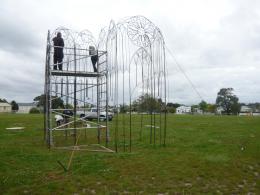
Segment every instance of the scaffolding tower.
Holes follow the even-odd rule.
[[[47,40],[44,95],[45,93],[44,122],[44,137],[49,148],[75,150],[101,151],[104,152],[114,152],[108,148],[109,136],[109,130],[108,123],[109,119],[108,104],[108,82],[107,55],[107,51],[95,51],[98,58],[96,65],[98,70],[94,72],[91,61],[92,54],[88,51],[91,44],[88,33],[80,34],[74,34],[67,29],[58,28],[52,35],[48,30]],[[53,68],[60,64],[54,64],[53,60],[54,46],[52,43],[52,39],[57,32],[61,32],[65,43],[63,50],[64,56],[62,64],[62,70],[57,70]],[[87,120],[86,115],[89,113],[88,108],[95,108],[97,117],[95,121]],[[62,123],[57,124],[55,120],[60,115],[63,119]]]

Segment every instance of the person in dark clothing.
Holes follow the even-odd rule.
[[[58,65],[59,70],[62,70],[62,64],[64,55],[63,52],[64,42],[62,36],[60,32],[58,32],[56,37],[54,37],[52,41],[53,41],[54,47],[54,53],[53,57],[54,65],[54,70],[57,70],[57,63]]]
[[[97,69],[96,64],[98,60],[97,50],[96,52],[95,47],[91,46],[89,46],[89,54],[91,57],[92,64],[93,66],[94,72],[97,72]]]

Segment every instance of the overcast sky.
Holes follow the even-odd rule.
[[[44,81],[44,69],[47,29],[53,30],[62,26],[78,31],[88,29],[97,37],[100,29],[108,25],[111,19],[117,21],[127,16],[142,15],[149,19],[161,29],[168,49],[172,52],[180,65],[205,101],[214,103],[219,89],[225,87],[233,87],[241,102],[260,102],[260,0],[145,0],[95,0],[91,1],[83,0],[36,0],[1,0],[0,17],[0,98],[5,98],[9,101],[14,100],[18,102],[31,102],[34,97],[43,93]],[[199,103],[200,99],[167,51],[167,63],[169,75],[169,101],[187,104]]]

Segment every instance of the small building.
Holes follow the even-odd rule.
[[[191,106],[180,106],[176,108],[176,114],[190,114],[191,112]]]
[[[10,113],[12,111],[12,107],[9,103],[1,102],[0,105],[0,113]]]
[[[249,116],[253,115],[252,112],[253,114],[253,109],[248,106],[241,106],[240,112],[239,115],[242,116]]]
[[[203,113],[203,111],[202,110],[198,108],[194,108],[193,110],[193,114],[198,115],[204,114]]]
[[[29,113],[30,109],[36,107],[36,104],[34,103],[18,103],[19,108],[17,112],[18,113]]]
[[[254,112],[251,114],[254,116],[260,116],[260,111],[258,110]]]

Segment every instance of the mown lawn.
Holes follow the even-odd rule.
[[[0,114],[0,194],[260,194],[260,117],[214,116],[184,116],[168,115],[166,148],[159,145],[159,131],[157,131],[156,144],[149,144],[149,129],[143,129],[141,139],[139,127],[136,123],[141,120],[138,115],[133,117],[133,142],[132,153],[128,152],[129,145],[126,138],[126,152],[123,152],[122,123],[119,124],[119,153],[92,153],[84,151],[75,152],[70,171],[64,172],[62,168],[57,162],[58,160],[67,166],[71,151],[49,150],[43,140],[43,115],[36,115]],[[6,127],[22,126],[26,128],[22,131],[6,130]],[[115,121],[111,125],[111,141],[110,146],[113,150],[113,141]]]

